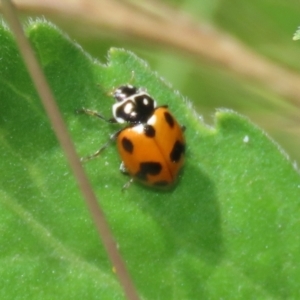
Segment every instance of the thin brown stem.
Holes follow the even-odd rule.
[[[2,10],[15,36],[19,48],[32,79],[38,92],[45,109],[51,122],[52,126],[69,162],[81,191],[86,201],[88,207],[112,264],[114,267],[127,299],[138,300],[139,298],[125,265],[117,249],[116,244],[113,238],[109,227],[106,221],[105,216],[98,204],[96,197],[88,180],[84,172],[83,168],[77,155],[73,144],[63,120],[60,112],[42,70],[35,57],[32,49],[27,39],[24,34],[22,27],[18,19],[13,5],[10,0],[2,0]]]

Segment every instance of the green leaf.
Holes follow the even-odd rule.
[[[128,82],[145,87],[160,105],[167,104],[180,123],[186,126],[187,153],[185,167],[176,186],[169,191],[162,192],[133,183],[123,194],[121,188],[128,179],[118,171],[120,162],[115,146],[109,147],[99,158],[85,163],[86,171],[99,198],[140,295],[144,299],[294,299],[300,298],[299,284],[300,272],[298,265],[300,257],[299,219],[300,177],[284,153],[260,130],[243,117],[231,111],[218,110],[215,128],[205,126],[191,108],[188,101],[172,89],[133,54],[121,49],[110,49],[107,65],[94,60],[47,21],[30,22],[26,31],[46,74],[80,155],[85,156],[99,149],[120,126],[115,124],[110,125],[98,119],[74,113],[77,108],[85,107],[97,110],[106,117],[110,117],[113,100],[110,94],[114,87]],[[0,281],[0,299],[41,299],[124,299],[115,275],[99,240],[72,174],[54,135],[8,29],[3,24],[0,28],[0,147],[1,154],[0,205],[1,223],[0,250],[2,262]]]

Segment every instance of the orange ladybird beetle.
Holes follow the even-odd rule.
[[[176,179],[178,174],[184,163],[185,149],[184,127],[180,126],[168,109],[166,105],[162,106],[157,106],[156,101],[142,88],[137,88],[131,85],[122,85],[114,91],[113,96],[117,102],[112,107],[113,118],[107,120],[98,113],[84,108],[78,111],[96,116],[111,123],[117,123],[126,124],[126,126],[112,135],[108,142],[94,154],[83,159],[86,160],[98,156],[111,142],[116,141],[118,151],[122,161],[120,168],[121,171],[130,175],[131,179],[124,187],[125,189],[134,180],[138,181],[149,186],[158,187],[168,187],[172,185]]]

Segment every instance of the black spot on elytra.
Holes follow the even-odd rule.
[[[132,142],[128,139],[124,137],[122,140],[122,145],[125,151],[131,154],[133,152],[134,146]]]
[[[174,126],[174,119],[170,113],[169,112],[165,112],[164,114],[165,118],[166,121],[171,128],[175,127]]]
[[[179,141],[176,141],[170,154],[170,158],[172,162],[178,162],[183,154],[184,154],[185,150],[185,145]]]
[[[145,180],[144,181],[147,179],[147,175],[153,175],[153,176],[157,175],[161,172],[162,168],[162,166],[160,163],[156,162],[142,162],[144,163],[140,163],[140,169],[136,174],[135,176],[141,180]]]
[[[144,132],[146,136],[152,138],[154,137],[156,132],[155,131],[154,127],[152,125],[146,124],[144,126]]]

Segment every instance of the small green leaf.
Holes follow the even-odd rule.
[[[216,128],[209,128],[202,123],[185,99],[166,84],[141,60],[133,54],[121,49],[110,49],[107,65],[93,59],[52,25],[44,21],[34,21],[28,26],[26,31],[46,74],[80,156],[88,155],[99,149],[120,126],[83,115],[76,115],[75,110],[82,107],[93,109],[110,118],[113,100],[109,93],[118,85],[130,82],[135,85],[145,87],[160,105],[167,104],[180,123],[186,126],[187,153],[185,166],[177,185],[172,190],[163,192],[135,184],[122,193],[121,188],[128,179],[118,171],[120,160],[114,145],[108,148],[100,157],[85,164],[85,168],[103,207],[133,279],[143,299],[299,299],[300,223],[299,219],[300,181],[299,174],[279,147],[260,130],[243,117],[231,111],[219,110],[216,114]],[[53,133],[20,57],[12,35],[3,24],[0,28],[0,148],[1,154],[0,205],[1,223],[0,248],[1,258],[0,295],[1,299],[46,299],[124,299],[115,275],[99,240],[72,174]]]

